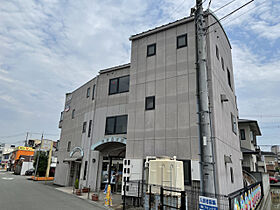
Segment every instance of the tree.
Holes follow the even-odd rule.
[[[37,171],[37,176],[39,173],[39,176],[45,176],[46,171],[48,163],[48,153],[43,151],[37,151],[35,155],[33,166],[36,171],[36,168],[38,156],[40,154],[38,166]]]

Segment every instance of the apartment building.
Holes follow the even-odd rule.
[[[58,153],[58,161],[55,178],[55,183],[63,186],[73,185],[75,179],[79,179],[80,186],[86,186],[90,185],[93,190],[98,190],[105,185],[113,172],[119,177],[115,182],[117,190],[123,180],[122,176],[130,177],[129,169],[124,171],[123,159],[131,160],[138,164],[136,168],[140,168],[139,179],[143,179],[144,161],[147,156],[175,156],[184,162],[184,177],[186,187],[191,186],[199,180],[199,134],[197,108],[197,82],[195,36],[195,28],[194,17],[190,16],[166,25],[131,36],[131,63],[103,70],[94,78],[74,91],[66,94],[65,105],[59,124],[61,131],[60,143]],[[238,135],[237,110],[232,65],[231,46],[226,34],[218,21],[207,36],[208,70],[209,94],[216,180],[216,192],[222,194],[227,194],[243,187],[242,175],[240,143]],[[217,18],[212,14],[208,14],[206,19],[209,24],[216,22]]]
[[[238,120],[240,139],[241,149],[243,156],[242,166],[244,171],[251,172],[266,172],[266,168],[264,162],[261,157],[261,153],[259,148],[257,145],[257,136],[261,136],[261,132],[257,122],[256,120],[240,119]]]

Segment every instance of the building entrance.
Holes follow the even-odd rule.
[[[69,186],[74,186],[76,178],[77,179],[79,180],[80,176],[81,163],[79,162],[77,162],[71,161],[70,163],[70,167],[69,182]]]
[[[106,185],[109,184],[111,185],[112,192],[121,192],[122,181],[123,161],[124,157],[104,156],[103,159],[102,163],[101,186],[101,190],[104,190]]]

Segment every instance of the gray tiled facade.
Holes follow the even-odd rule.
[[[61,185],[69,185],[69,163],[63,163],[64,159],[69,157],[69,152],[66,151],[68,141],[71,141],[71,150],[76,146],[83,148],[84,154],[81,164],[80,177],[80,184],[84,186],[89,185],[96,189],[100,188],[102,160],[103,152],[91,150],[91,146],[105,138],[116,137],[122,137],[126,139],[126,147],[125,158],[144,159],[148,156],[175,156],[179,159],[199,162],[199,137],[197,107],[197,83],[195,37],[195,25],[192,16],[131,37],[131,63],[121,66],[100,71],[98,76],[71,93],[72,97],[69,111],[64,113],[61,129],[60,152],[58,158],[59,163],[57,167],[55,182]],[[233,132],[232,115],[237,121],[238,113],[235,96],[231,50],[230,44],[220,24],[215,24],[212,32],[208,34],[207,38],[209,93],[215,156],[217,182],[217,193],[226,194],[243,187],[240,145],[238,134]],[[105,135],[106,116],[128,115],[127,134]],[[121,77],[130,74],[129,87],[129,92],[110,95],[108,93],[110,79]],[[145,99],[150,96],[155,96],[155,108],[151,110],[145,110]],[[177,36],[187,34],[187,47],[177,48]],[[89,138],[87,133],[82,133],[83,122],[87,122],[87,126],[92,119],[91,134]],[[152,56],[147,56],[147,46],[156,43],[156,54]],[[81,179],[84,172],[84,162],[88,160],[88,170],[86,180]],[[230,156],[233,164],[225,164],[224,155]],[[228,102],[221,102],[221,94],[226,94]],[[233,168],[234,183],[230,180],[230,168]],[[207,19],[210,23],[217,20],[210,14]],[[231,87],[229,87],[227,69],[231,75]],[[95,83],[95,96],[92,101],[92,88]],[[90,87],[90,97],[86,98],[86,91]],[[72,119],[72,109],[75,109],[76,118]],[[225,70],[222,69],[221,58],[223,56]],[[219,50],[219,60],[216,55],[216,45]]]

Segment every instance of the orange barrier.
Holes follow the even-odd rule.
[[[54,179],[54,177],[35,177],[34,179],[34,176],[31,176],[31,179],[35,181],[53,181]]]

